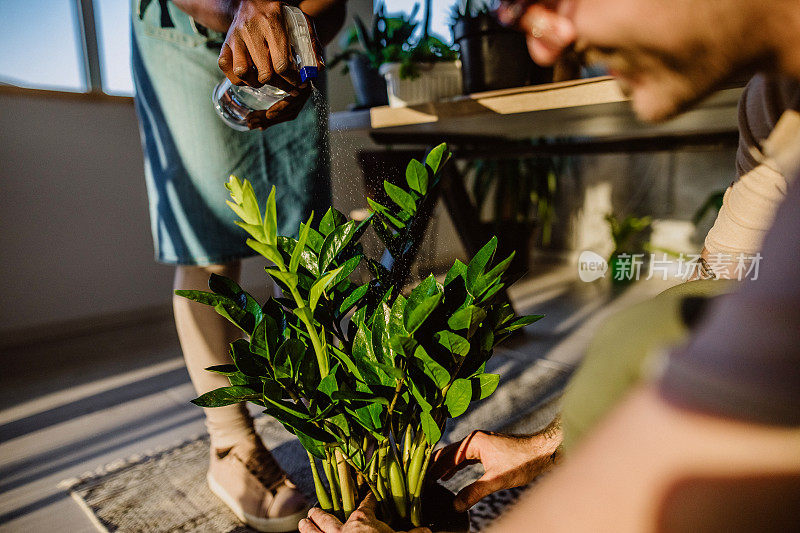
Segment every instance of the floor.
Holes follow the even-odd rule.
[[[8,350],[0,354],[3,369],[0,373],[0,532],[45,532],[56,528],[73,533],[97,531],[81,509],[58,485],[63,480],[91,471],[118,460],[185,440],[204,431],[201,411],[188,402],[194,396],[171,323],[155,322],[80,337]],[[658,293],[669,285],[659,281],[640,282],[620,294],[605,287],[578,281],[573,268],[561,267],[518,282],[511,294],[518,311],[544,313],[546,318],[530,327],[523,335],[497,350],[494,365],[505,377],[498,391],[503,409],[472,409],[449,434],[450,439],[460,438],[470,428],[498,429],[512,427],[520,430],[541,424],[554,411],[559,390],[580,360],[588,339],[606,316],[625,305]]]

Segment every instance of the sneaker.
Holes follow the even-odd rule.
[[[227,449],[212,449],[207,481],[211,491],[225,503],[242,522],[259,531],[273,533],[296,531],[299,521],[306,517],[309,506],[304,496],[287,477],[268,450],[264,446],[260,438],[256,437],[252,440],[246,441]]]

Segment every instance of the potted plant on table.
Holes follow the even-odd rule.
[[[552,82],[553,78],[552,68],[539,67],[530,57],[524,34],[499,24],[488,3],[471,0],[465,0],[463,3],[459,1],[453,6],[451,16],[453,39],[459,50],[462,66],[463,94]]]
[[[429,102],[461,94],[462,90],[460,70],[460,63],[457,52],[440,37],[430,33],[431,0],[426,0],[421,34],[415,41],[413,37],[399,49],[395,59],[383,64],[379,70],[386,80],[390,106],[399,107]]]
[[[489,396],[498,385],[499,376],[484,371],[495,346],[512,332],[541,318],[537,315],[516,317],[508,304],[495,296],[505,284],[504,273],[512,258],[493,261],[498,239],[494,238],[466,264],[457,260],[442,282],[430,275],[405,295],[397,284],[395,275],[364,255],[359,239],[372,226],[394,256],[407,253],[416,214],[438,186],[440,169],[450,156],[443,144],[429,152],[424,164],[413,159],[407,167],[405,188],[386,183],[385,188],[394,205],[383,205],[371,200],[372,216],[361,222],[352,221],[331,207],[316,225],[311,218],[300,226],[298,239],[278,235],[274,188],[262,211],[250,184],[232,177],[227,186],[233,199],[228,203],[241,219],[237,223],[251,235],[248,244],[272,263],[265,271],[283,290],[284,296],[259,303],[233,281],[213,274],[209,282],[210,291],[175,291],[179,295],[212,306],[247,335],[231,344],[232,364],[207,369],[227,376],[232,384],[200,396],[193,402],[207,408],[247,401],[257,404],[295,435],[306,450],[320,507],[344,519],[354,510],[362,494],[370,490],[380,503],[380,518],[401,529],[425,524],[440,530],[426,498],[426,473],[434,446],[440,440],[446,420],[463,414],[471,403]],[[363,262],[373,275],[369,282],[358,285],[348,277]]]
[[[613,283],[622,286],[636,280],[645,264],[645,253],[649,245],[647,241],[647,233],[652,225],[652,217],[646,216],[641,217],[629,215],[621,219],[612,213],[608,213],[605,218],[610,229],[614,247],[608,261]]]
[[[386,81],[378,70],[382,64],[400,60],[404,46],[406,46],[418,25],[414,20],[419,9],[417,4],[408,16],[402,13],[387,15],[384,3],[379,3],[369,29],[358,15],[354,16],[354,25],[344,34],[340,45],[343,50],[331,60],[330,66],[334,67],[341,62],[345,62],[344,72],[349,72],[355,91],[358,107],[365,108],[388,104]]]

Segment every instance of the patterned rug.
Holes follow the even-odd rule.
[[[252,530],[242,525],[220,500],[208,489],[205,478],[208,458],[208,439],[204,435],[162,450],[151,451],[116,462],[77,478],[62,482],[61,487],[67,490],[91,518],[100,531],[141,533],[196,532],[244,533]],[[517,433],[531,433],[545,427],[556,414],[559,393],[568,375],[564,368],[544,361],[526,362],[499,351],[489,362],[487,371],[499,373],[503,377],[497,391],[488,399],[472,407],[462,417],[448,422],[442,445],[463,438],[473,429],[505,430]],[[264,442],[289,476],[313,501],[315,496],[306,453],[297,440],[273,419],[262,417],[256,420],[256,427]],[[498,492],[477,504],[471,512],[471,530],[479,533],[507,506],[516,501],[522,489]],[[460,472],[444,485],[455,492],[481,475],[480,466],[471,466]]]
[[[245,533],[253,530],[241,524],[222,502],[208,490],[205,479],[208,456],[208,437],[199,437],[170,448],[133,457],[107,466],[96,472],[86,474],[80,478],[65,481],[61,484],[90,516],[100,531],[142,533],[195,532]],[[313,500],[313,482],[308,471],[307,455],[297,441],[276,422],[270,419],[259,418],[256,428],[281,465],[302,490]],[[482,531],[506,506],[518,499],[521,489],[498,492],[480,502],[471,511],[471,531]]]

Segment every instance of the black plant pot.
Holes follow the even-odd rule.
[[[551,82],[553,78],[552,69],[539,66],[531,60],[524,35],[500,25],[492,14],[482,13],[474,17],[458,19],[452,28],[455,41],[460,49],[464,94],[546,83]]]
[[[377,69],[373,66],[367,57],[362,55],[355,55],[348,62],[348,66],[352,83],[355,90],[358,108],[367,108],[379,106],[388,105],[388,100],[386,82],[383,76],[379,74]]]

